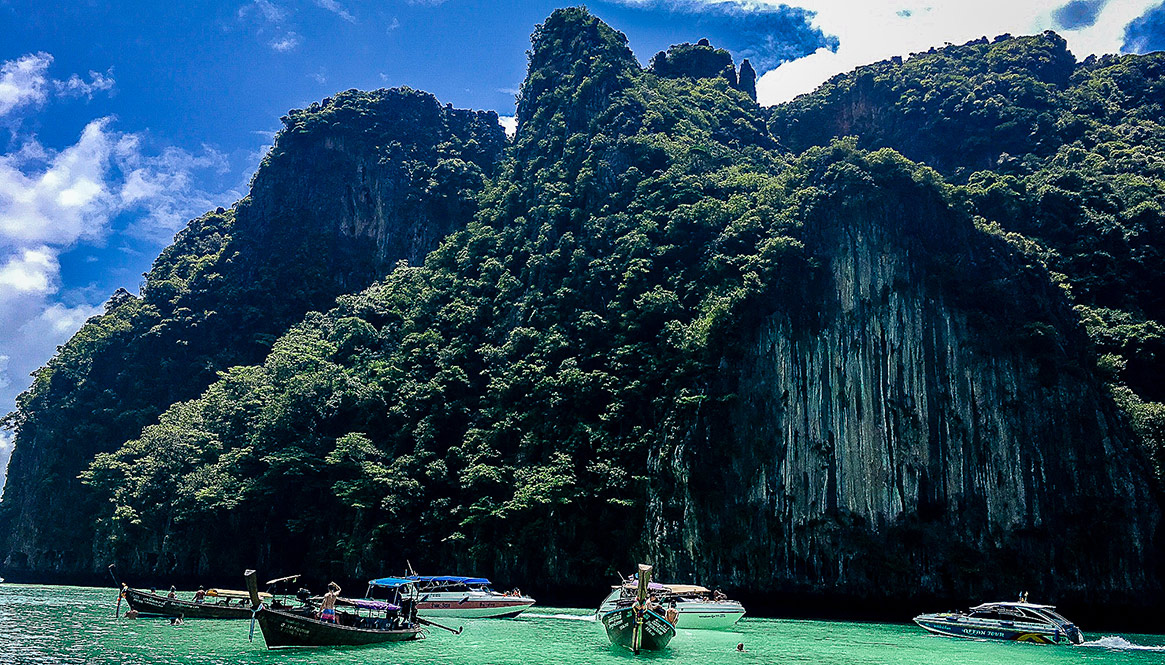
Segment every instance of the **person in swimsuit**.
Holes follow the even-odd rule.
[[[665,619],[674,626],[677,624],[678,618],[678,611],[676,602],[672,600],[665,614]]]
[[[341,590],[340,586],[333,581],[328,584],[328,591],[322,596],[320,619],[322,621],[336,623],[337,621],[335,611],[335,607],[337,599]]]
[[[200,586],[193,596],[193,601],[196,603],[203,603],[206,596],[206,592],[204,588]]]

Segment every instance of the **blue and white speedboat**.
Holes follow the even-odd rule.
[[[915,617],[914,622],[928,631],[941,635],[974,639],[987,639],[1048,644],[1080,644],[1085,640],[1082,632],[1071,622],[1056,612],[1054,606],[1022,602],[995,602],[982,604],[964,612],[924,614]]]

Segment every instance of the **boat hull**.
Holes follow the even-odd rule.
[[[612,644],[628,648],[637,654],[642,650],[663,650],[675,635],[675,627],[661,616],[649,610],[638,613],[631,606],[607,612],[601,615],[601,621]]]
[[[417,604],[419,616],[434,618],[511,618],[520,615],[535,603],[534,599],[522,597],[506,597],[499,594],[477,597],[473,594],[430,594]]]
[[[167,616],[172,617],[218,619],[251,619],[251,608],[244,605],[233,605],[229,606],[215,602],[198,603],[170,598],[127,587],[124,591],[128,606],[143,615]]]
[[[688,629],[717,630],[731,630],[743,617],[746,611],[741,607],[737,609],[729,609],[710,607],[691,607],[681,608],[681,604],[677,603],[677,608],[679,615],[676,626]]]
[[[679,600],[676,606],[679,616],[676,624],[676,628],[703,630],[731,630],[744,616],[746,612],[742,604],[736,601],[690,601]],[[599,616],[616,609],[620,591],[614,590],[603,602],[598,611]]]
[[[423,632],[419,627],[403,629],[381,630],[342,625],[329,622],[324,622],[307,615],[262,608],[255,614],[267,648],[337,646],[356,646],[415,640],[423,638]]]
[[[987,639],[994,640],[1024,642],[1036,644],[1073,644],[1068,636],[1057,630],[1048,630],[1031,626],[1012,626],[988,624],[984,622],[972,623],[951,620],[943,615],[925,615],[914,618],[915,623],[929,632],[943,636],[982,640]]]

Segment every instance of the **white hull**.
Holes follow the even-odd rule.
[[[725,630],[732,629],[745,614],[745,610],[739,602],[730,600],[724,601],[679,601],[676,608],[679,614],[676,624],[676,629]],[[615,589],[603,602],[598,611],[599,616],[615,609],[619,592]]]
[[[535,603],[534,599],[523,596],[507,596],[497,593],[484,593],[476,592],[441,592],[421,593],[421,600],[418,604],[418,614],[423,617],[492,618],[515,617],[530,608]]]

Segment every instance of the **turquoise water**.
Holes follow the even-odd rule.
[[[256,642],[248,642],[248,621],[192,620],[174,628],[164,619],[114,619],[115,589],[0,584],[0,663],[187,664],[314,663],[342,664],[501,665],[512,663],[591,664],[628,664],[638,659],[629,652],[610,646],[601,626],[590,619],[589,610],[536,607],[518,620],[446,620],[466,628],[460,637],[436,630],[421,642],[358,648],[267,650],[256,630]],[[974,641],[932,636],[910,625],[745,618],[734,632],[680,630],[667,651],[638,657],[649,662],[672,665],[701,665],[707,663],[839,664],[866,663],[882,665],[917,664],[1001,665],[1165,663],[1165,635],[1088,635],[1089,642],[1078,648]],[[734,651],[740,641],[747,647],[745,654]]]

